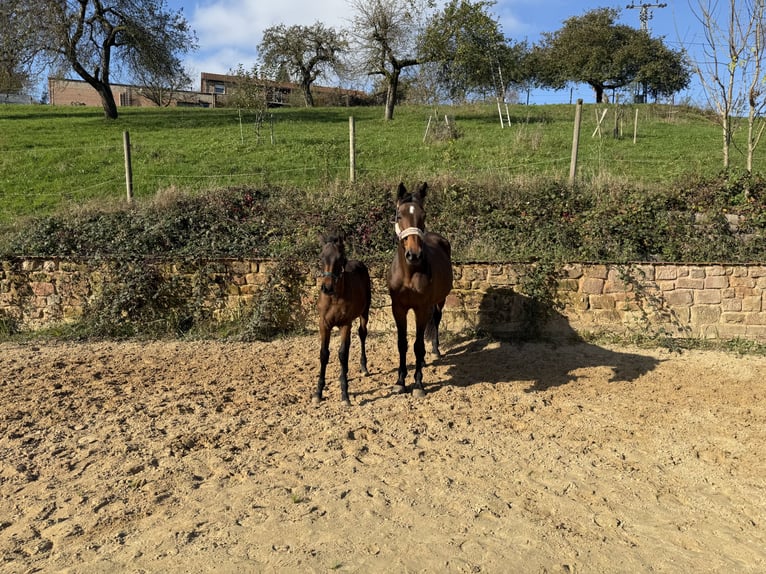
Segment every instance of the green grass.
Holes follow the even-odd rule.
[[[393,122],[383,122],[383,108],[287,108],[270,111],[274,123],[265,122],[257,138],[253,114],[232,109],[161,108],[121,108],[119,120],[107,122],[100,107],[0,106],[0,227],[10,225],[21,216],[43,214],[93,201],[124,202],[126,195],[122,132],[130,132],[135,198],[149,198],[168,188],[196,191],[232,185],[275,185],[320,191],[349,181],[349,116],[355,117],[357,178],[362,189],[366,183],[448,179],[466,182],[506,182],[526,178],[568,178],[575,107],[568,105],[534,106],[509,106],[511,124],[501,129],[496,106],[489,104],[453,107],[398,106]],[[720,129],[698,110],[649,105],[622,107],[622,138],[613,139],[614,107],[602,124],[604,137],[593,137],[599,105],[584,105],[578,165],[578,179],[600,185],[613,180],[648,186],[669,186],[690,176],[711,176],[721,170]],[[452,140],[423,140],[429,120],[442,126],[446,113],[461,136]],[[734,171],[744,167],[740,140],[732,158]],[[638,109],[638,141],[633,143],[634,110]],[[761,148],[755,166],[762,165],[765,153]]]

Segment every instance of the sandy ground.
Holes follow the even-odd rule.
[[[317,407],[310,400],[318,368],[318,339],[312,335],[265,343],[176,342],[0,345],[0,572],[583,572],[766,572],[766,358],[716,352],[651,350],[578,344],[506,344],[477,339],[445,341],[445,355],[425,368],[426,398],[391,395],[396,363],[394,336],[373,335],[368,342],[371,376],[358,376],[358,339],[352,341],[351,408],[343,408],[339,400],[336,333],[325,401]]]

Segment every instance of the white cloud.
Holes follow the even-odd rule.
[[[281,24],[288,26],[297,25],[310,25],[318,21],[330,27],[340,28],[347,27],[350,10],[347,0],[280,0],[269,2],[261,0],[217,0],[208,4],[194,6],[187,16],[198,37],[200,49],[186,61],[187,68],[201,72],[226,73],[241,64],[247,69],[257,61],[257,46],[262,39],[263,31],[268,27]]]

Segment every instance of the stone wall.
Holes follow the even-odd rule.
[[[454,265],[455,283],[445,309],[443,326],[450,332],[482,331],[507,336],[529,328],[544,315],[550,318],[544,329],[553,335],[562,336],[590,333],[661,333],[676,337],[766,340],[766,265],[686,264],[640,264],[625,266],[594,264],[567,264],[556,282],[556,296],[531,299],[524,289],[532,286],[533,265],[514,263],[459,263]],[[112,275],[109,263],[49,258],[27,258],[2,261],[0,272],[0,319],[13,320],[24,330],[35,330],[80,318],[87,303],[97,298]],[[259,292],[274,282],[275,262],[266,260],[221,260],[190,264],[167,262],[155,264],[163,276],[184,277],[202,287],[204,312],[219,321],[235,317],[252,305]],[[371,268],[374,284],[370,328],[374,331],[393,331],[385,280],[386,268]],[[316,270],[306,270],[301,306],[311,318],[317,295]]]

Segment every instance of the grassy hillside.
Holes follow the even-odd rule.
[[[501,128],[495,106],[476,106],[452,108],[399,107],[394,122],[383,122],[381,108],[276,109],[257,127],[253,115],[228,109],[122,109],[119,121],[105,122],[100,110],[75,107],[0,107],[0,257],[39,256],[107,257],[116,275],[69,336],[107,336],[179,334],[190,316],[201,334],[209,327],[192,288],[179,298],[175,284],[163,285],[156,266],[158,257],[176,257],[204,277],[206,257],[273,257],[284,263],[247,317],[231,329],[243,338],[261,337],[296,327],[276,321],[296,302],[288,287],[301,283],[291,274],[316,264],[319,232],[338,229],[346,234],[351,254],[373,264],[389,262],[394,247],[392,223],[394,185],[425,180],[431,184],[427,205],[429,226],[451,239],[455,261],[534,261],[522,289],[542,309],[555,309],[554,291],[561,262],[582,261],[766,262],[766,180],[761,176],[743,177],[742,141],[737,140],[732,171],[722,175],[719,129],[697,110],[656,106],[609,108],[599,133],[594,134],[602,106],[584,106],[576,187],[568,184],[575,106],[511,106],[509,124]],[[125,200],[123,131],[130,133],[136,199],[131,206]],[[355,117],[358,183],[349,184],[349,116]],[[0,335],[17,331],[14,317],[0,317]],[[622,137],[613,137],[616,110],[620,112],[616,126]],[[632,123],[637,114],[638,128],[634,144]],[[755,165],[764,165],[762,148]]]
[[[230,109],[167,108],[122,108],[119,120],[106,121],[100,108],[29,106],[0,106],[0,226],[6,226],[22,215],[49,213],[62,206],[76,206],[93,199],[120,204],[126,197],[122,132],[130,132],[135,197],[148,199],[164,189],[205,190],[234,185],[297,187],[318,192],[347,184],[349,177],[349,116],[355,117],[358,190],[372,183],[447,179],[467,184],[515,182],[539,178],[565,181],[569,173],[575,107],[567,105],[543,106],[509,106],[510,125],[501,128],[496,106],[490,104],[439,108],[400,106],[393,122],[384,122],[382,108],[279,109],[270,111],[259,127],[254,114]],[[712,176],[721,169],[720,130],[698,110],[651,105],[611,107],[601,125],[602,136],[593,134],[604,106],[584,105],[578,167],[579,182],[599,185],[614,181],[652,187],[670,187],[693,176]],[[745,165],[740,152],[734,151],[734,171]],[[445,114],[455,138],[445,137]],[[766,151],[760,150],[755,166],[762,166]],[[635,114],[638,118],[635,144],[633,139]],[[621,137],[612,137],[616,125]]]

